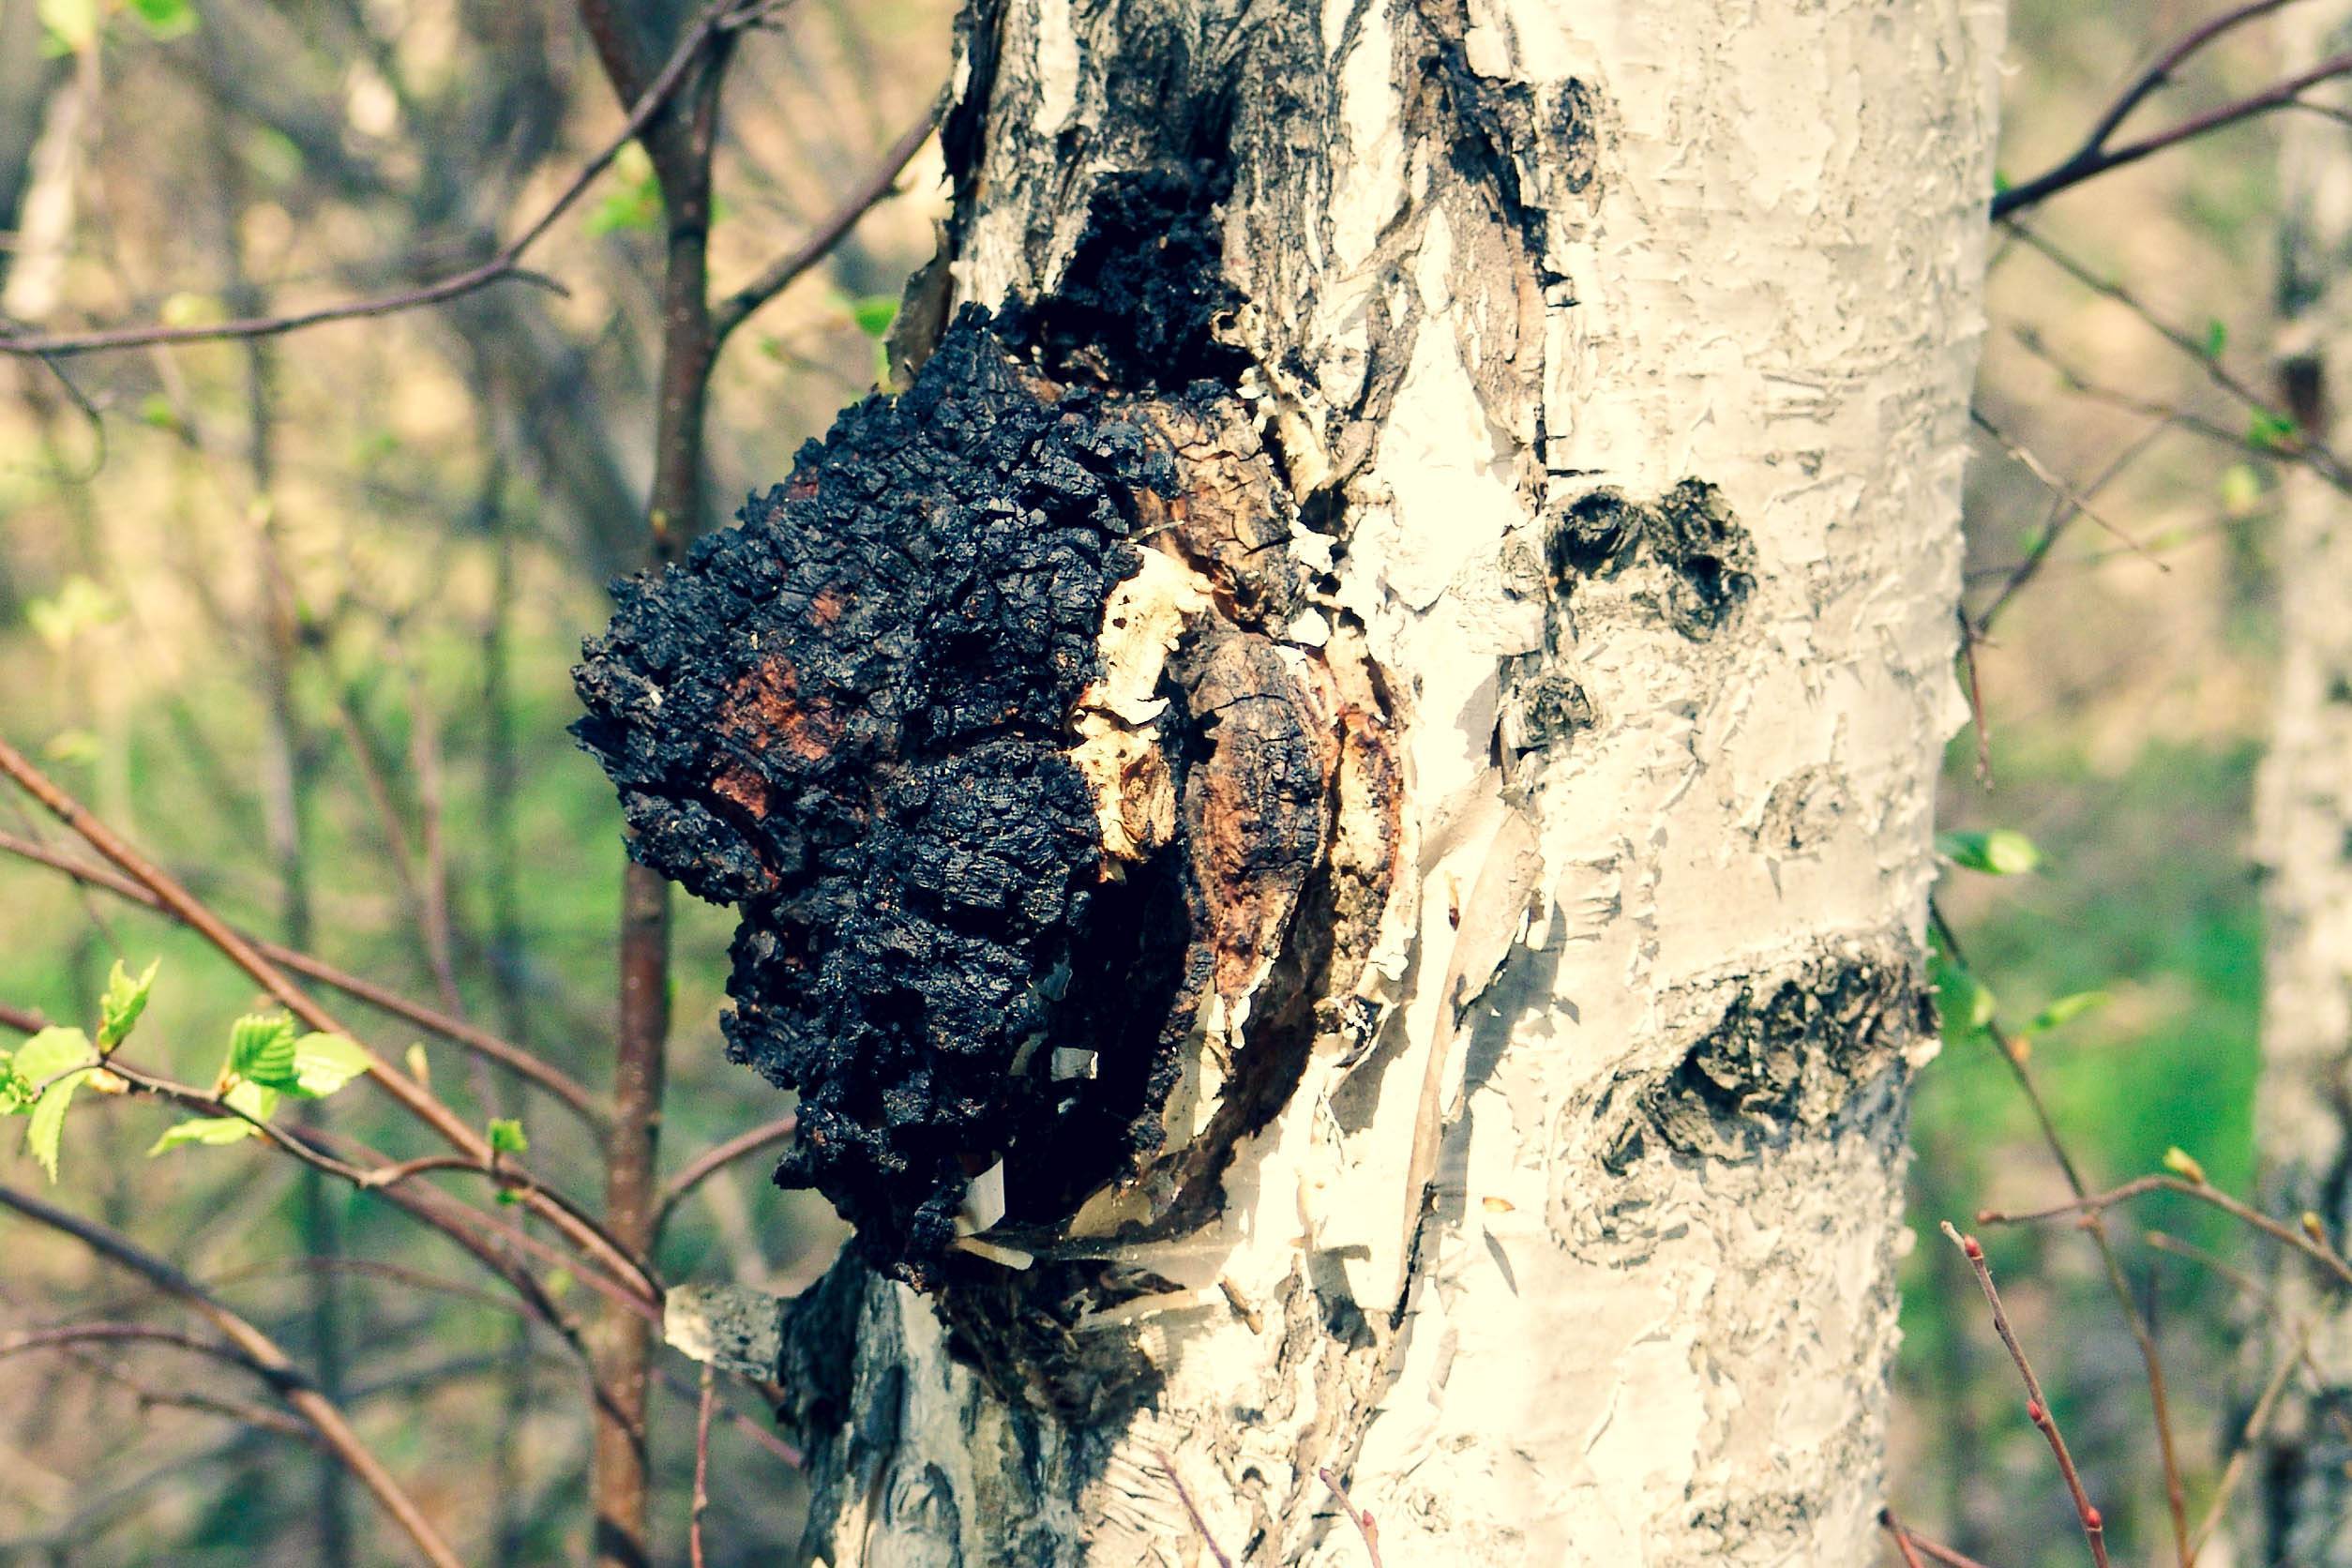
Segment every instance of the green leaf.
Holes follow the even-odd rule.
[[[2235,463],[2224,470],[2220,482],[2220,497],[2225,510],[2233,517],[2244,517],[2254,512],[2261,503],[2263,492],[2261,477],[2253,467],[2245,463]]]
[[[0,1115],[15,1115],[29,1109],[34,1100],[31,1086],[14,1072],[12,1053],[0,1051]]]
[[[74,1028],[50,1027],[33,1035],[13,1056],[13,1071],[31,1090],[37,1090],[74,1067],[97,1064],[98,1058],[83,1031]]]
[[[81,53],[93,47],[97,41],[99,29],[98,0],[38,0],[38,14],[47,35],[49,51],[53,53]]]
[[[1991,1026],[1997,1011],[1997,1002],[1992,992],[1978,982],[1968,970],[1945,958],[1936,965],[1936,987],[1938,1011],[1948,1031],[1969,1033]]]
[[[279,1092],[265,1085],[249,1081],[234,1084],[222,1098],[223,1103],[259,1122],[268,1122],[279,1106],[280,1097]]]
[[[229,1070],[244,1080],[274,1088],[298,1087],[294,1026],[290,1017],[279,1015],[248,1015],[237,1019],[232,1027],[229,1049]]]
[[[153,36],[161,41],[185,36],[195,29],[197,22],[188,0],[128,0],[129,7]]]
[[[488,1137],[490,1147],[496,1153],[504,1154],[519,1154],[527,1151],[529,1145],[520,1120],[509,1118],[496,1118],[488,1123]]]
[[[2164,1158],[2165,1168],[2192,1184],[2202,1185],[2207,1184],[2207,1174],[2199,1162],[2182,1149],[2175,1146],[2167,1149]]]
[[[2265,451],[2286,450],[2295,445],[2299,429],[2291,416],[2258,408],[2250,417],[2247,438],[2248,444]]]
[[[159,958],[152,960],[137,979],[132,980],[118,958],[112,966],[105,995],[101,1000],[98,1048],[100,1052],[110,1052],[129,1035],[143,1011],[159,965]]]
[[[2220,359],[2227,344],[2228,335],[2226,324],[2216,317],[2209,322],[2204,349],[2207,357],[2210,359]]]
[[[294,1042],[294,1080],[290,1092],[308,1098],[322,1098],[334,1093],[353,1079],[369,1071],[369,1059],[354,1042],[339,1034],[309,1033]]]
[[[49,739],[42,747],[45,758],[53,761],[82,764],[93,764],[104,756],[104,745],[94,731],[86,729],[75,728],[60,731]]]
[[[184,1145],[225,1146],[260,1135],[250,1123],[237,1118],[204,1118],[186,1120],[167,1129],[147,1152],[150,1158]]]
[[[601,236],[621,231],[651,231],[659,227],[665,208],[658,180],[649,158],[639,143],[632,143],[614,159],[613,170],[624,182],[621,188],[605,195],[585,219],[584,230],[590,236]]]
[[[57,1180],[63,1122],[70,1102],[84,1075],[77,1072],[57,1081],[41,1093],[31,1113],[26,1133],[26,1147],[53,1184]]]
[[[54,595],[30,602],[26,608],[26,617],[40,639],[53,650],[62,650],[80,634],[121,616],[122,607],[110,593],[87,577],[78,574],[67,578]]]
[[[2041,865],[2039,850],[2028,837],[2013,830],[2001,829],[1986,832],[1948,833],[1937,836],[1937,851],[1956,866],[1995,875],[2018,875],[2031,872]]]
[[[79,1069],[96,1065],[99,1060],[82,1030],[54,1027],[37,1033],[15,1055],[11,1070],[24,1082],[25,1092],[39,1091],[31,1109],[25,1146],[54,1184],[56,1180],[63,1123],[74,1094],[86,1075]]]
[[[868,337],[879,339],[886,337],[897,316],[899,302],[896,297],[885,295],[872,295],[849,300],[845,308],[858,329]]]
[[[2087,1013],[2105,1004],[2109,1000],[2108,992],[2092,990],[2069,995],[2056,1000],[2037,1014],[2029,1028],[2029,1033],[2042,1033],[2060,1028]]]

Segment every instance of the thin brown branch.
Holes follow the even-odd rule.
[[[2229,1501],[2242,1478],[2254,1447],[2266,1432],[2296,1367],[2308,1360],[2310,1344],[2321,1319],[2314,1317],[2300,1327],[2292,1349],[2280,1358],[2241,1430],[2204,1515],[2192,1538],[2192,1551],[2201,1550],[2226,1515]]]
[[[19,1008],[0,1003],[0,1026],[25,1035],[35,1034],[50,1026],[45,1017],[38,1010]]]
[[[711,330],[715,344],[722,344],[747,318],[826,257],[868,212],[896,192],[897,178],[930,138],[938,120],[937,101],[887,149],[869,173],[796,249],[785,255],[721,300],[712,310]]]
[[[1179,1474],[1170,1456],[1164,1451],[1154,1451],[1154,1456],[1159,1466],[1168,1477],[1198,1535],[1220,1568],[1233,1568],[1232,1560],[1216,1542],[1207,1523]]]
[[[2051,1448],[2074,1505],[2079,1521],[2097,1568],[2108,1568],[2108,1557],[2103,1537],[2103,1516],[2089,1500],[2073,1461],[2048,1405],[2048,1400],[2010,1322],[1985,1260],[1982,1245],[1972,1237],[1964,1236],[1947,1221],[1939,1227],[1968,1261],[1989,1307],[1996,1331],[2013,1361],[2028,1394],[2028,1414]]]
[[[2103,1218],[2092,1214],[2085,1226],[2102,1260],[2103,1269],[2142,1361],[2164,1483],[2177,1560],[2181,1568],[2194,1568],[2188,1530],[2185,1491],[2170,1403],[2169,1385],[2152,1328],[2130,1287]],[[2028,1063],[2022,1043],[2006,1034],[1997,1016],[1986,1024],[1986,1037],[1996,1047],[2030,1108],[2045,1144],[2072,1190],[2079,1197],[2088,1190],[2058,1131]],[[1952,961],[1966,965],[1965,952],[1955,932],[1933,897],[1929,906],[1931,925]]]
[[[2251,117],[2297,105],[2299,95],[2314,85],[2352,72],[2352,53],[2340,53],[2263,90],[2179,122],[2171,128],[2119,147],[2086,146],[2044,173],[1994,196],[1990,215],[1997,221],[2105,173]]]
[[[703,1543],[703,1519],[709,1504],[708,1479],[710,1431],[716,1399],[714,1369],[706,1363],[701,1366],[695,1440],[693,1482],[689,1515],[689,1554],[691,1568],[706,1568]]]
[[[255,949],[273,963],[416,1026],[501,1065],[549,1093],[601,1134],[608,1118],[588,1088],[556,1066],[494,1034],[338,968],[309,954],[241,932]],[[70,878],[177,920],[179,916],[136,881],[82,861],[19,836],[0,831],[0,852],[56,869]]]
[[[370,1080],[457,1150],[487,1167],[492,1153],[487,1139],[424,1087],[368,1047],[214,912],[46,776],[11,745],[0,740],[0,773],[17,783],[107,860],[155,896],[161,906],[212,944],[311,1030],[350,1037],[369,1063]],[[597,1259],[651,1298],[658,1300],[659,1286],[650,1269],[604,1228],[581,1217],[573,1206],[554,1201],[545,1184],[533,1179],[521,1201],[583,1253]]]
[[[2168,573],[2172,567],[2120,525],[2095,509],[2086,494],[2079,491],[2043,462],[2032,451],[2012,438],[1973,405],[1970,410],[1972,422],[2001,447],[2005,454],[2022,466],[2054,496],[2065,504],[2072,511],[2088,517],[2135,553],[2140,555],[2158,570]]]
[[[2291,455],[2299,457],[2339,490],[2352,490],[2352,470],[2316,438],[2315,432],[2304,431],[2253,386],[2235,374],[2207,345],[2164,319],[2125,287],[2101,276],[2031,229],[2020,223],[2013,228],[2020,240],[2081,286],[2124,308],[2177,352],[2191,359],[2212,384],[2250,412],[2269,422],[2296,426]]]
[[[724,1416],[755,1442],[767,1450],[789,1468],[801,1469],[807,1458],[802,1452],[756,1421],[738,1410],[722,1398],[718,1404],[717,1413]],[[666,1368],[659,1368],[656,1376],[678,1396],[688,1403],[696,1402],[699,1395],[696,1388]],[[772,1400],[774,1385],[763,1384],[741,1374],[735,1374],[739,1380]]]
[[[2074,520],[2086,514],[2086,510],[2062,495],[2056,503],[2038,537],[2016,565],[2008,569],[2000,586],[1983,611],[1973,617],[1974,629],[1980,634],[1989,633],[1995,622],[2021,592],[2038,576]],[[2155,422],[2079,490],[2083,497],[2095,497],[2174,428],[2175,421],[2169,418]]]
[[[1914,1552],[1922,1554],[1952,1568],[1987,1568],[1982,1561],[1910,1530],[1894,1514],[1892,1508],[1882,1508],[1879,1515],[1879,1524],[1896,1542],[1906,1560],[1907,1568],[1912,1568],[1918,1560]]]
[[[2250,0],[2190,30],[2164,51],[2124,87],[2086,137],[2075,157],[2095,153],[2104,147],[2123,122],[2142,101],[2171,80],[2175,72],[2193,55],[2230,30],[2281,8],[2294,0]]]
[[[1960,638],[1959,654],[1965,678],[1964,688],[1968,704],[1975,746],[1976,774],[1980,787],[1989,792],[1995,785],[1990,747],[1990,727],[1983,693],[1982,671],[1976,650],[1984,640],[1979,627],[1969,620],[1964,606],[1956,611]]]
[[[1977,1223],[1988,1225],[2017,1225],[2037,1223],[2076,1214],[2088,1221],[2108,1209],[2157,1191],[2173,1192],[2205,1202],[2312,1259],[2331,1274],[2340,1285],[2352,1289],[2352,1266],[2334,1249],[2302,1229],[2276,1220],[2206,1184],[2168,1175],[2142,1176],[2107,1191],[2081,1196],[2074,1199],[2034,1211],[2009,1212],[1987,1210],[1979,1212]]]
[[[673,1177],[665,1188],[653,1224],[657,1236],[677,1206],[691,1192],[735,1161],[791,1138],[798,1127],[796,1114],[788,1115],[727,1139],[694,1158]]]
[[[0,1360],[33,1351],[93,1344],[141,1343],[159,1344],[229,1365],[274,1384],[277,1380],[268,1369],[234,1346],[210,1341],[178,1331],[146,1324],[124,1322],[95,1322],[23,1331],[0,1336]]]
[[[121,348],[264,339],[327,323],[394,315],[446,302],[507,279],[528,281],[561,292],[561,286],[520,266],[522,256],[566,213],[627,144],[636,140],[665,110],[673,93],[713,43],[730,34],[726,4],[714,5],[688,31],[664,67],[634,99],[623,128],[603,144],[528,225],[487,260],[433,282],[306,309],[188,326],[144,324],[80,332],[16,333],[0,330],[0,353],[51,359]]]
[[[10,1187],[0,1185],[0,1205],[79,1241],[102,1257],[143,1276],[204,1317],[269,1380],[281,1398],[305,1419],[435,1568],[463,1568],[459,1558],[335,1407],[316,1390],[274,1340],[225,1306],[183,1272],[116,1233]]]
[[[1357,1530],[1365,1549],[1370,1568],[1382,1568],[1377,1522],[1368,1509],[1357,1509],[1343,1485],[1329,1467],[1318,1469],[1318,1475]]]

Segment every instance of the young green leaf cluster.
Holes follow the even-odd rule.
[[[314,1032],[298,1035],[293,1020],[281,1014],[245,1016],[232,1025],[225,1060],[211,1093],[234,1115],[189,1119],[168,1129],[148,1152],[153,1155],[185,1144],[228,1144],[259,1135],[283,1097],[324,1098],[369,1069],[364,1051],[344,1036]],[[133,979],[118,960],[99,1002],[96,1037],[76,1027],[53,1027],[40,1031],[13,1052],[0,1051],[0,1114],[27,1116],[26,1147],[53,1184],[57,1179],[63,1123],[75,1094],[85,1083],[101,1093],[123,1093],[132,1085],[109,1067],[113,1053],[129,1036],[146,1007],[159,960]]]

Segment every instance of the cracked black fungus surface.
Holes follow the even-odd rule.
[[[966,310],[905,395],[859,403],[800,454],[788,483],[748,502],[739,526],[699,541],[683,565],[623,585],[614,620],[574,673],[588,711],[575,731],[617,784],[639,857],[705,898],[741,906],[725,1028],[730,1055],[800,1093],[800,1129],[777,1180],[822,1190],[855,1227],[870,1259],[907,1279],[934,1280],[970,1178],[1026,1138],[1030,1165],[1060,1160],[1057,1199],[1082,1193],[1150,1142],[1173,1047],[1168,1018],[1185,980],[1164,941],[1140,951],[1127,927],[1154,911],[1183,953],[1186,874],[1168,860],[1106,884],[1089,791],[1065,754],[1067,718],[1092,676],[1107,596],[1140,562],[1130,542],[1138,489],[1170,490],[1170,459],[1097,394],[1027,381],[982,312]],[[1051,1049],[1062,1044],[1105,1048],[1101,1078],[1074,1084],[1048,1078]]]

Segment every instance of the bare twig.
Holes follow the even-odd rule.
[[[2110,107],[2087,135],[2080,151],[2095,151],[2103,148],[2122,123],[2142,101],[2165,83],[2191,56],[2230,30],[2279,9],[2294,0],[2250,0],[2190,30],[2164,51],[2119,92]]]
[[[689,1517],[689,1553],[691,1568],[704,1568],[703,1520],[709,1503],[708,1474],[710,1429],[715,1402],[715,1376],[713,1367],[706,1363],[701,1367],[696,1428],[694,1471]]]
[[[2090,139],[2058,165],[2037,177],[1994,195],[1990,214],[1997,221],[2104,173],[2250,117],[2297,104],[2300,94],[2319,83],[2352,72],[2352,54],[2338,54],[2261,91],[2186,119],[2168,128],[2118,147],[2106,143],[2120,119],[2162,79],[2161,74],[2135,83],[2102,121]],[[2223,19],[2222,25],[2210,25],[2186,48],[2194,49],[2218,33],[2270,8],[2265,7]],[[2160,68],[2166,71],[2188,53],[2184,48]]]
[[[878,159],[873,169],[796,249],[776,261],[753,279],[723,298],[712,310],[711,329],[715,343],[721,343],[753,313],[828,255],[868,211],[895,193],[897,178],[929,139],[939,118],[936,103]]]
[[[2035,1223],[2077,1214],[2087,1222],[2106,1210],[2157,1191],[2177,1193],[2202,1201],[2303,1254],[2329,1272],[2340,1285],[2352,1289],[2352,1266],[2335,1249],[2303,1229],[2282,1223],[2205,1184],[2164,1174],[2140,1177],[2104,1192],[2089,1194],[2039,1210],[2018,1212],[1981,1211],[1976,1218],[1981,1225],[2015,1225]]]
[[[310,1029],[351,1038],[352,1033],[201,901],[57,786],[11,745],[0,740],[0,775],[12,779],[105,858],[156,897],[159,904],[212,944]],[[533,1180],[521,1201],[585,1254],[597,1259],[652,1299],[658,1299],[659,1286],[650,1269],[603,1227],[582,1217],[574,1206],[555,1201],[545,1184]],[[487,1168],[492,1153],[487,1139],[424,1087],[355,1038],[353,1042],[368,1062],[369,1078],[405,1109],[461,1153]]]
[[[2186,1515],[2186,1497],[2171,1411],[2168,1381],[2154,1334],[2126,1278],[2103,1218],[2093,1212],[2084,1226],[2100,1256],[2105,1276],[2140,1355],[2148,1389],[2178,1563],[2183,1568],[2194,1568]],[[1987,1021],[1986,1032],[2026,1099],[2047,1147],[2069,1185],[2078,1198],[2088,1190],[2059,1133],[2027,1061],[2021,1043],[2007,1035],[1997,1018]],[[1967,962],[1958,937],[1932,897],[1929,919],[1939,940],[1956,963]]]
[[[339,1410],[319,1393],[273,1340],[223,1304],[178,1269],[117,1234],[13,1188],[0,1184],[0,1203],[36,1222],[73,1237],[107,1259],[138,1274],[190,1307],[208,1321],[267,1379],[281,1399],[303,1417],[435,1568],[463,1568],[455,1553],[347,1422]]]
[[[625,148],[659,117],[682,82],[709,49],[731,32],[725,3],[713,7],[688,31],[663,68],[638,96],[623,126],[527,226],[487,260],[434,282],[307,309],[189,326],[133,325],[83,332],[0,334],[0,354],[54,358],[121,348],[268,338],[325,323],[391,315],[445,302],[510,278],[562,291],[559,284],[521,267],[521,257],[553,226]]]
[[[2095,509],[2088,498],[2044,464],[2033,452],[2009,436],[1976,407],[1969,409],[1972,421],[2058,500],[2062,501],[2072,512],[2088,517],[2135,553],[2139,554],[2159,571],[2169,572],[2172,568],[2125,529]]]
[[[2022,590],[2041,572],[2073,520],[2086,514],[2085,509],[2060,495],[2034,543],[2015,565],[2008,569],[2001,584],[1989,602],[1973,618],[1974,629],[1980,634],[1989,633],[1995,622]],[[2079,490],[2083,497],[2095,497],[2174,428],[2175,421],[2168,418],[2154,423]]]
[[[1987,1266],[1982,1246],[1973,1237],[1965,1236],[1947,1221],[1939,1227],[1968,1260],[1990,1309],[1996,1332],[2008,1350],[2028,1395],[2028,1414],[2051,1448],[2075,1506],[2077,1516],[2098,1568],[2108,1568],[2108,1557],[2103,1540],[2103,1517],[2090,1500],[2047,1402],[2047,1398],[2011,1325]]]
[[[550,1094],[600,1133],[607,1118],[587,1087],[550,1063],[492,1033],[409,999],[373,982],[351,974],[310,955],[240,932],[255,950],[275,964],[400,1018],[504,1066]],[[56,869],[75,880],[177,920],[180,916],[138,882],[0,830],[0,852]]]
[[[1371,1568],[1382,1568],[1377,1522],[1368,1509],[1358,1509],[1352,1502],[1343,1485],[1328,1467],[1318,1469],[1318,1475],[1357,1530],[1364,1544]]]
[[[2192,1538],[2192,1551],[2201,1550],[2225,1515],[2231,1497],[2243,1475],[2250,1455],[2267,1429],[2295,1368],[2307,1360],[2312,1338],[2321,1319],[2315,1316],[2300,1327],[2291,1350],[2280,1358],[2241,1430],[2206,1513]]]
[[[1894,1540],[1905,1557],[1907,1568],[1917,1568],[1920,1553],[1952,1568],[1986,1568],[1979,1560],[1912,1531],[1895,1515],[1892,1508],[1882,1507],[1879,1514],[1879,1524]]]
[[[2013,227],[2017,238],[2081,286],[2122,307],[2176,351],[2192,360],[2213,385],[2244,408],[2267,421],[2296,428],[2288,455],[2300,458],[2339,490],[2352,489],[2352,472],[2329,448],[2278,409],[2258,390],[2232,372],[2209,346],[2165,320],[2125,287],[2101,276],[2030,228],[2019,224]]]
[[[1233,1568],[1232,1560],[1216,1542],[1208,1525],[1178,1472],[1170,1456],[1163,1450],[1154,1450],[1154,1458],[1170,1482],[1193,1527],[1209,1552],[1221,1568]]]
[[[788,1115],[727,1139],[693,1159],[672,1178],[664,1191],[653,1225],[657,1236],[679,1203],[699,1186],[735,1161],[791,1138],[798,1127],[796,1115]]]

